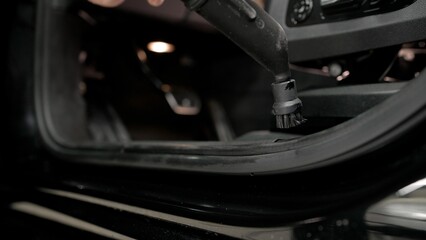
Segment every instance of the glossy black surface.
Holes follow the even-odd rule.
[[[386,237],[391,240],[400,237],[407,239],[423,239],[426,235],[424,229],[416,227],[416,222],[422,225],[424,211],[417,211],[398,214],[403,209],[410,209],[413,205],[409,202],[416,201],[421,203],[420,207],[426,208],[425,199],[425,180],[397,191],[382,192],[381,197],[370,196],[367,201],[360,199],[354,202],[347,199],[357,197],[349,193],[343,201],[351,204],[343,205],[337,209],[328,209],[328,213],[324,214],[305,215],[307,218],[272,224],[268,224],[259,217],[251,227],[242,221],[229,224],[229,218],[225,217],[224,212],[235,212],[237,207],[229,205],[231,195],[218,192],[213,193],[220,195],[220,201],[214,205],[212,198],[205,197],[205,192],[197,192],[200,198],[194,202],[197,198],[192,190],[194,184],[187,184],[182,190],[154,187],[152,181],[149,185],[144,177],[139,178],[140,183],[133,177],[119,175],[121,180],[114,178],[115,185],[98,177],[87,177],[83,181],[80,174],[74,174],[72,181],[65,177],[39,178],[32,175],[31,182],[9,176],[8,180],[16,180],[11,184],[2,184],[0,189],[2,196],[0,221],[5,232],[15,239],[73,239],[77,238],[106,239],[224,239],[232,238],[253,239],[378,239]],[[403,204],[392,209],[390,203],[399,200]],[[320,197],[310,193],[305,202]],[[411,224],[404,224],[404,219],[411,218]],[[297,204],[293,203],[291,207],[306,205],[301,202]],[[132,184],[123,180],[133,178]],[[36,212],[39,208],[43,210],[41,214]],[[234,200],[239,199],[238,195],[234,194]],[[222,216],[214,220],[213,215]],[[131,185],[138,185],[137,190]],[[382,204],[389,207],[380,208]],[[183,187],[181,179],[178,183]],[[244,204],[240,201],[239,208]],[[73,222],[67,219],[73,217]],[[325,204],[318,204],[325,208]],[[207,191],[212,193],[213,188]],[[269,200],[268,204],[274,202]],[[89,228],[85,229],[86,224]]]

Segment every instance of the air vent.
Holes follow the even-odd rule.
[[[355,11],[360,8],[361,5],[364,0],[321,0],[321,6],[324,14],[327,15],[332,15],[345,13],[353,11]]]

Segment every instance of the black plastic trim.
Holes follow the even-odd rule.
[[[385,83],[367,84],[347,86],[341,86],[337,87],[316,89],[300,92],[299,97],[304,103],[303,115],[307,117],[327,117],[348,118],[352,118],[362,113],[375,106],[402,89],[406,84],[406,82],[399,82],[397,83]]]
[[[288,37],[289,45],[289,55],[290,61],[295,62],[303,61],[345,54],[366,50],[400,44],[402,43],[426,39],[426,1],[417,1],[407,7],[397,11],[337,22],[327,23],[298,27],[288,27],[285,22],[288,5],[288,0],[272,0],[268,9],[270,14],[282,25]]]

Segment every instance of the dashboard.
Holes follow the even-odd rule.
[[[289,57],[292,62],[296,62],[329,57],[400,44],[408,42],[421,40],[426,38],[426,1],[420,0],[393,0],[389,1],[379,0],[271,0],[266,8],[269,12],[283,27],[287,34],[289,42]]]
[[[287,26],[294,27],[322,23],[333,22],[383,13],[395,11],[407,7],[417,0],[322,0],[318,1],[310,0],[290,0],[288,10],[287,8],[286,22]]]
[[[282,25],[287,35],[289,43],[289,56],[291,62],[299,62],[348,54],[373,49],[391,46],[409,42],[422,40],[426,39],[426,1],[422,0],[270,0],[268,1],[256,1],[262,6]],[[128,0],[119,8],[125,10],[175,23],[184,22],[203,31],[214,31],[213,27],[195,13],[186,11],[181,1],[165,1],[161,7],[152,7],[146,1]]]

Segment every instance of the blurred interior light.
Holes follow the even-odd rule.
[[[344,78],[348,77],[350,74],[350,72],[346,70],[346,71],[343,72],[342,75]]]
[[[158,53],[170,53],[174,51],[175,50],[175,46],[172,44],[164,42],[159,41],[156,41],[148,43],[147,47],[150,51]]]
[[[147,55],[145,51],[141,49],[138,49],[137,52],[138,59],[142,62],[146,62],[147,60]]]
[[[163,6],[164,0],[147,0],[148,4],[154,7],[160,7],[162,4]]]
[[[417,190],[421,188],[426,186],[426,179],[422,179],[399,190],[397,193],[398,196],[404,196]]]
[[[414,60],[415,59],[415,55],[416,53],[412,49],[404,48],[400,50],[398,54],[399,57],[405,59],[403,60],[408,61],[410,62]]]
[[[384,79],[385,82],[398,82],[398,80],[394,78],[387,76],[385,76]]]
[[[323,66],[322,69],[323,72],[325,73],[329,73],[329,67],[327,66]]]
[[[334,63],[329,64],[328,68],[329,70],[329,74],[332,76],[336,77],[341,76],[342,72],[343,72],[343,68],[341,64],[336,62],[332,62]]]
[[[120,5],[125,1],[123,0],[87,0],[92,3],[100,6],[105,7],[111,8],[116,7]]]
[[[171,92],[172,89],[170,85],[168,84],[162,84],[161,86],[161,90],[166,93]]]
[[[341,81],[345,79],[350,75],[350,71],[347,70],[345,71],[340,75],[336,77],[337,81]]]
[[[78,58],[79,62],[82,64],[86,62],[87,56],[87,52],[85,51],[80,51]]]

